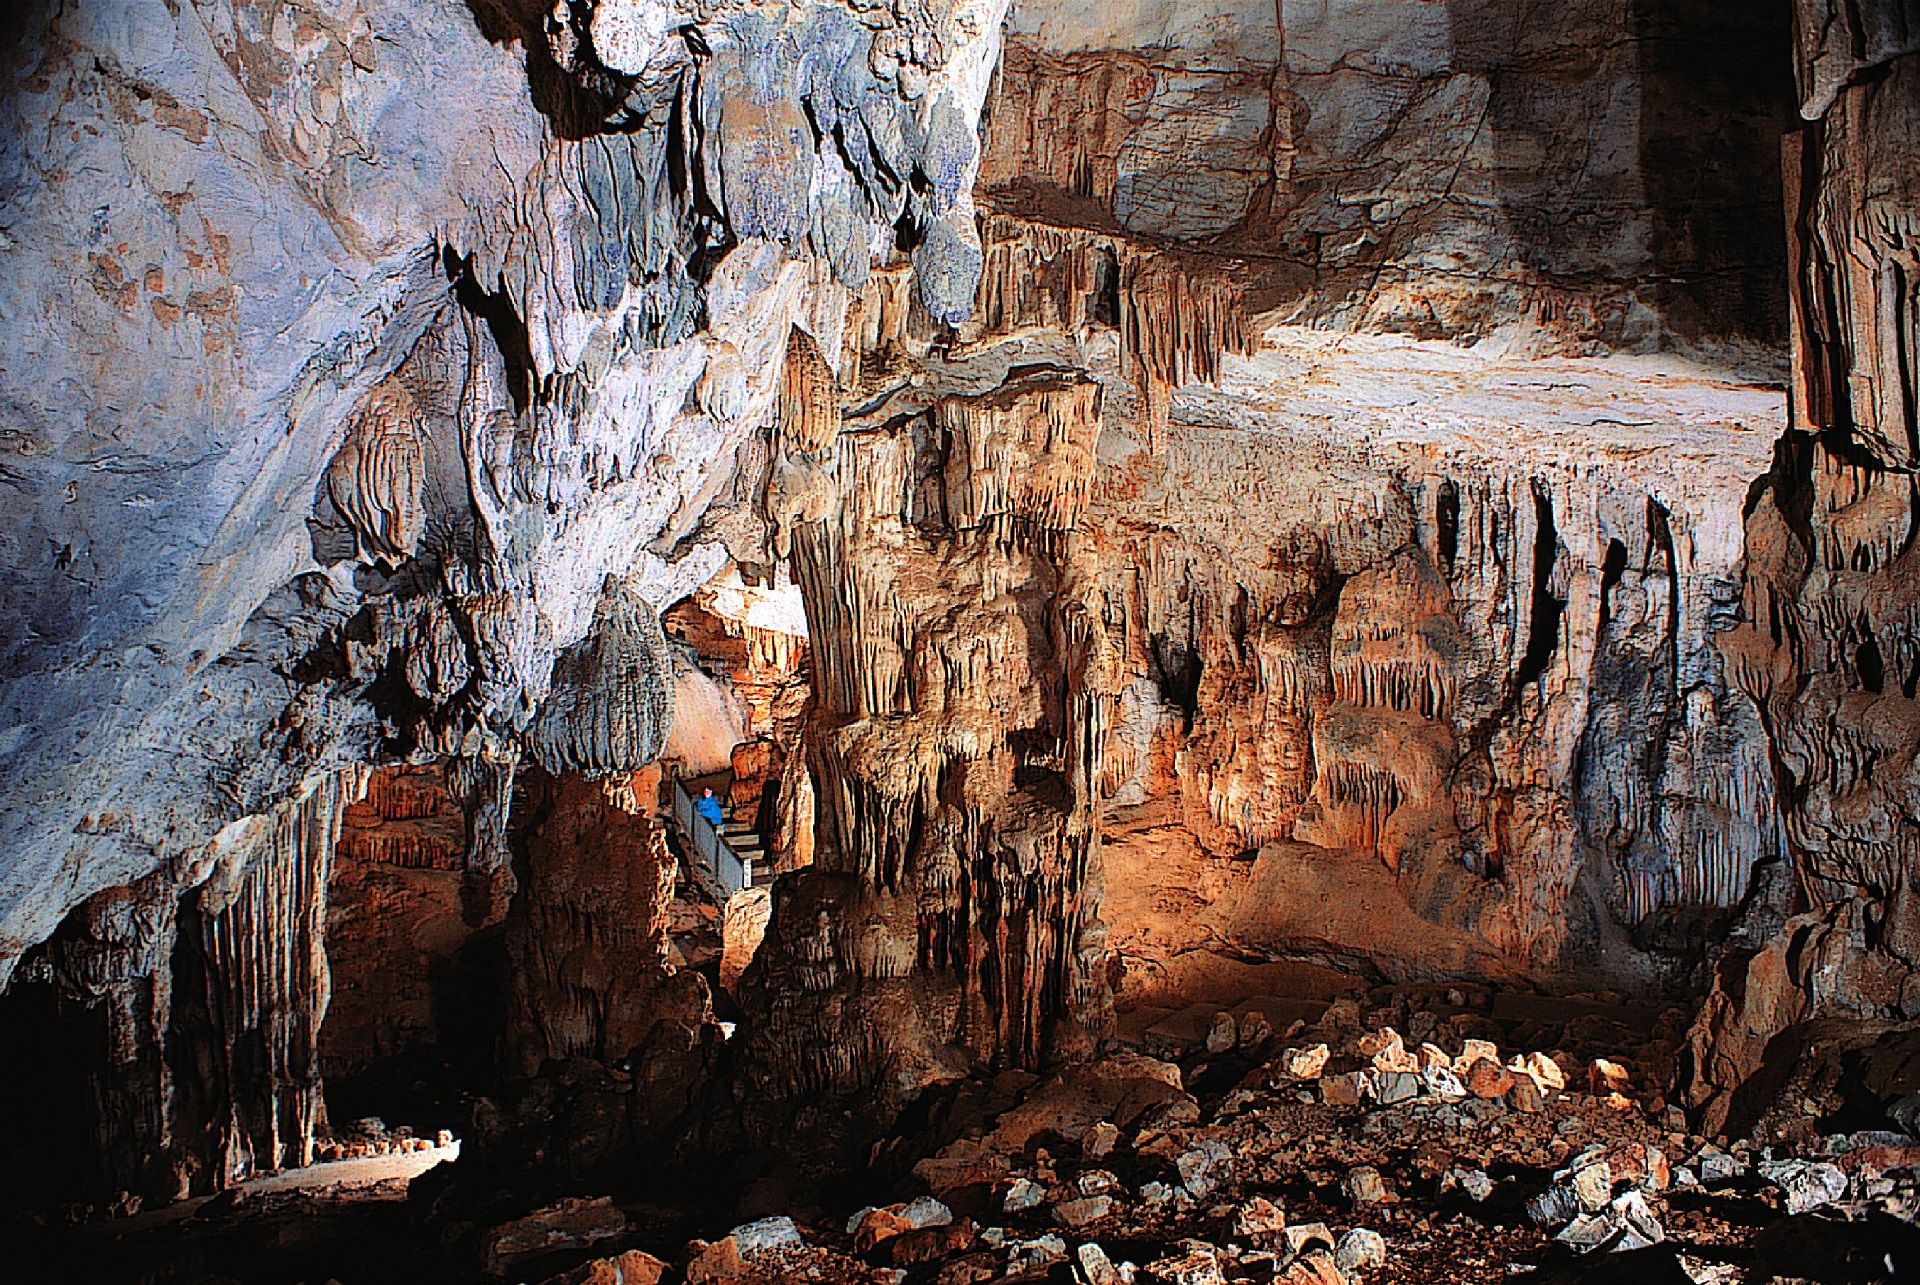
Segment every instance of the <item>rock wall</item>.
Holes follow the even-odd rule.
[[[1912,141],[1920,131],[1920,13],[1911,4],[1803,5],[1797,5],[1797,64],[1803,123],[1788,146],[1794,336],[1793,425],[1749,510],[1742,623],[1724,644],[1740,683],[1762,709],[1791,857],[1791,873],[1756,893],[1745,929],[1730,941],[1694,1031],[1689,1099],[1710,1126],[1786,1131],[1805,1122],[1796,1098],[1778,1115],[1770,1110],[1821,1023],[1831,1046],[1852,1047],[1920,1014],[1920,926],[1911,887],[1916,851],[1909,767],[1920,745],[1913,579],[1915,397],[1913,375],[1920,330],[1914,309],[1915,215],[1920,198]]]
[[[507,908],[512,872],[470,859],[465,813],[436,767],[397,767],[373,772],[364,798],[344,811],[329,884],[326,926],[331,995],[321,1034],[321,1067],[328,1081],[370,1071],[395,1058],[444,1059],[470,1075],[489,1068],[498,1017],[499,926]]]
[[[1093,506],[1118,667],[1126,674],[1106,781],[1123,808],[1174,798],[1186,828],[1223,859],[1295,840],[1387,867],[1409,905],[1439,928],[1471,932],[1517,972],[1609,974],[1644,985],[1687,968],[1704,930],[1743,899],[1755,868],[1783,853],[1764,731],[1753,704],[1732,686],[1715,643],[1738,604],[1744,479],[1765,465],[1782,417],[1778,397],[1762,389],[1586,361],[1509,365],[1358,339],[1330,343],[1274,330],[1258,358],[1227,368],[1221,393],[1180,400],[1164,453],[1111,443],[1122,464],[1105,472]],[[1421,969],[1425,942],[1387,936],[1342,947],[1394,967]],[[1306,945],[1241,918],[1233,944],[1256,953]],[[1311,376],[1287,369],[1309,351]],[[1392,397],[1374,390],[1391,370]]]
[[[835,335],[848,281],[863,281],[871,228],[916,227],[921,298],[938,315],[964,312],[974,293],[971,125],[998,42],[993,4],[929,8],[906,20],[834,6],[713,14],[709,27],[684,27],[664,3],[604,5],[628,67],[598,63],[573,27],[513,26],[514,11],[427,3],[369,14],[201,5],[170,13],[39,10],[22,22],[6,99],[19,120],[115,120],[116,131],[19,129],[10,144],[9,256],[39,271],[9,274],[19,319],[6,394],[20,445],[13,485],[33,500],[9,538],[8,727],[23,794],[8,802],[2,968],[89,894],[139,877],[334,762],[513,742],[543,705],[555,657],[589,633],[609,574],[655,607],[709,577],[720,551],[696,536],[702,511],[729,479],[728,460],[775,395],[788,323]],[[137,371],[142,415],[180,426],[113,449],[104,392]],[[304,668],[287,683],[244,642],[250,629]],[[94,283],[78,294],[40,288],[66,276]],[[119,539],[133,513],[155,538]],[[127,191],[101,207],[98,175]]]
[[[650,993],[667,975],[666,914],[673,895],[674,863],[666,848],[664,819],[653,813],[658,785],[623,783],[625,798],[605,785],[569,775],[546,783],[529,816],[525,874],[507,919],[508,999],[504,1057],[510,1072],[531,1077],[549,1060],[584,1057],[611,1062],[637,1050],[655,1019]]]
[[[229,826],[212,846],[191,897],[179,901],[171,871],[91,900],[29,958],[31,977],[47,986],[55,1002],[55,1029],[43,1050],[54,1065],[43,1070],[84,1084],[84,1100],[51,1144],[87,1153],[60,1196],[118,1192],[134,1202],[208,1192],[254,1172],[311,1163],[315,1139],[326,1127],[318,1036],[330,1002],[330,976],[325,946],[329,883],[343,812],[366,788],[365,772],[322,777],[268,814]],[[40,1129],[31,1101],[9,1129],[31,1135]]]
[[[1015,3],[989,125],[982,179],[990,204],[1057,223],[1242,251],[1260,258],[1266,302],[1297,322],[1474,342],[1505,332],[1503,343],[1541,352],[1688,350],[1753,371],[1777,370],[1784,284],[1772,182],[1789,101],[1786,8],[1717,0],[1587,0],[1526,11],[1483,0],[1323,0],[1085,3]]]
[[[1099,829],[1104,815],[1176,818],[1193,861],[1253,860],[1204,922],[1218,949],[1243,960],[1334,948],[1398,970],[1689,986],[1713,964],[1687,1092],[1711,1122],[1752,1111],[1804,1021],[1900,1022],[1916,1015],[1908,775],[1920,659],[1905,587],[1916,501],[1916,14],[1909,0],[1799,0],[1795,12],[1725,0],[1590,0],[1527,12],[1480,0],[794,2],[410,0],[383,6],[194,0],[173,7],[33,4],[9,30],[0,91],[2,485],[14,501],[0,543],[0,984],[20,969],[84,1083],[96,1188],[173,1196],[307,1158],[320,1128],[330,886],[343,926],[383,902],[376,868],[440,870],[464,928],[503,921],[509,984],[502,1065],[526,1082],[496,1136],[602,1163],[692,1099],[714,1056],[698,986],[667,971],[661,921],[672,872],[636,774],[670,743],[676,667],[660,615],[727,568],[805,600],[809,696],[798,697],[794,646],[723,628],[715,647],[764,746],[737,760],[744,810],[776,779],[770,834],[786,874],[747,991],[737,1097],[782,1124],[861,1094],[882,1112],[941,1079],[1081,1053],[1110,1026]],[[1345,869],[1432,951],[1301,922],[1274,899],[1339,894]],[[408,821],[392,768],[443,772],[435,827],[342,824],[375,766],[381,822]],[[348,1005],[342,1065],[408,1041],[403,1017]],[[614,1103],[603,1064],[635,1053],[640,1105]],[[342,955],[342,978],[401,947],[369,933]]]

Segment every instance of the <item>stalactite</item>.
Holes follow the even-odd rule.
[[[243,836],[229,876],[217,876],[200,892],[197,922],[204,1000],[211,1023],[215,1089],[209,1102],[210,1129],[217,1140],[217,1183],[235,1181],[259,1172],[312,1163],[315,1135],[325,1127],[317,1038],[327,1009],[329,986],[325,947],[327,885],[344,810],[366,790],[367,773],[355,771],[319,778]]]
[[[1154,78],[1144,59],[1100,54],[1062,60],[1053,58],[1023,43],[1010,43],[1000,65],[996,108],[989,117],[981,182],[989,188],[1010,182],[1048,184],[1109,209],[1113,206],[1120,150],[1130,132],[1145,118]]]
[[[758,969],[767,1022],[755,1035],[758,1064],[786,1088],[872,1089],[883,1065],[896,1084],[936,1069],[941,1049],[956,1045],[986,1065],[1037,1065],[1067,1025],[1105,1023],[1107,1000],[1091,935],[1097,914],[1092,817],[1113,696],[1089,547],[1075,534],[1087,504],[1101,405],[1094,383],[1030,371],[989,394],[940,398],[922,417],[845,430],[809,484],[832,487],[833,507],[793,529],[793,575],[806,603],[812,637],[815,711],[804,742],[817,833],[814,868],[783,884]],[[876,1038],[857,1023],[807,1045],[793,1033],[802,1022],[851,1023],[855,999],[894,1026]]]
[[[590,636],[555,662],[553,687],[535,723],[532,740],[535,754],[550,773],[577,771],[595,774],[633,771],[653,762],[664,744],[672,720],[671,665],[658,617],[652,606],[616,584],[603,595]]]
[[[445,603],[435,597],[416,613],[403,641],[405,673],[409,687],[421,698],[436,705],[444,705],[465,688],[471,676],[472,667],[469,649]]]
[[[177,888],[163,874],[126,889],[113,889],[90,900],[48,946],[52,974],[69,1020],[98,1033],[99,1061],[85,1069],[91,1114],[92,1179],[101,1193],[126,1192],[169,1199],[187,1194],[205,1158],[191,1157],[197,1140],[180,1127],[175,1069],[166,1054],[166,1039],[175,1014],[171,957],[175,945],[179,908]]]
[[[829,448],[840,431],[840,411],[836,378],[812,336],[795,325],[789,331],[778,415],[778,450],[812,455]]]
[[[1002,335],[1029,328],[1050,328],[1076,334],[1096,324],[1113,326],[1119,334],[1123,364],[1144,402],[1149,439],[1156,443],[1165,424],[1171,391],[1187,384],[1217,382],[1224,354],[1250,354],[1257,345],[1244,292],[1226,268],[1199,255],[1152,248],[1122,237],[1074,228],[1056,227],[1003,214],[988,216],[984,241],[987,254],[977,318],[987,335]]]
[[[391,377],[369,393],[348,429],[346,440],[328,470],[326,486],[332,505],[346,518],[366,554],[375,559],[396,563],[412,555],[425,527],[424,493],[427,469],[426,429],[405,382]]]
[[[448,761],[446,776],[448,790],[463,810],[466,832],[465,857],[468,873],[481,876],[507,871],[511,861],[507,835],[517,761],[509,755],[459,755]]]

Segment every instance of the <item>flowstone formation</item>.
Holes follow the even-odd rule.
[[[1591,0],[1527,8],[1479,0],[469,0],[35,4],[8,28],[0,136],[1,490],[13,499],[0,547],[0,1164],[32,1198],[120,1216],[179,1199],[285,1197],[316,1159],[432,1163],[387,1274],[606,1280],[834,1279],[1340,1282],[1662,1245],[1689,1280],[1772,1260],[1751,1228],[1827,1207],[1908,1220],[1920,936],[1912,885],[1920,656],[1913,596],[1920,15],[1909,0]],[[315,1241],[371,1241],[352,1213]]]

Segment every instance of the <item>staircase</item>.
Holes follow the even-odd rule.
[[[721,840],[747,868],[750,873],[750,887],[770,886],[774,879],[773,859],[767,850],[763,839],[754,827],[740,822],[726,821],[718,828]]]
[[[774,880],[773,862],[762,838],[752,826],[725,820],[717,828],[698,813],[695,792],[710,787],[720,796],[729,782],[724,775],[672,781],[670,815],[688,856],[694,876],[712,887],[721,902],[742,891],[770,885]]]

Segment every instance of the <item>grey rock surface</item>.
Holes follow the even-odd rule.
[[[0,977],[89,895],[164,870],[174,888],[192,887],[221,828],[267,810],[313,772],[416,754],[517,755],[561,655],[592,631],[604,586],[657,611],[707,578],[725,557],[699,520],[728,497],[739,443],[766,418],[792,324],[836,341],[849,294],[894,225],[921,227],[922,290],[941,316],[966,312],[980,265],[970,220],[974,133],[1005,0],[920,5],[902,19],[826,2],[767,17],[730,3],[683,12],[665,0],[577,5],[571,20],[610,44],[605,64],[575,26],[523,22],[510,7],[425,0],[378,6],[212,0],[175,6],[35,4],[19,19],[0,93],[0,314],[9,322],[0,358],[0,477],[10,520],[0,538]],[[658,742],[652,726],[619,753],[582,762],[610,769]]]

